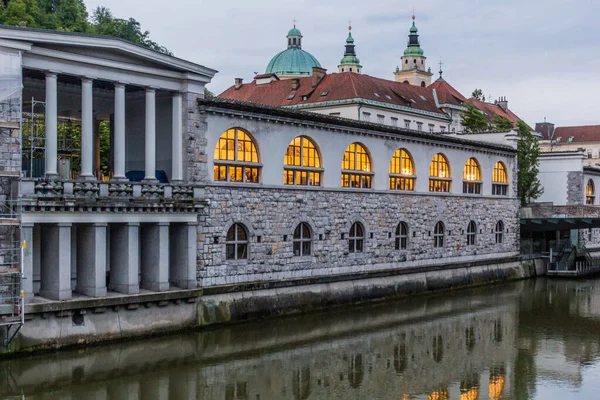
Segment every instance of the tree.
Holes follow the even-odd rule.
[[[214,93],[210,91],[210,90],[205,87],[204,90],[204,97],[207,98],[215,97]]]
[[[484,114],[478,109],[470,103],[466,103],[467,110],[461,113],[462,120],[462,124],[466,132],[471,133],[479,133],[485,131],[489,129],[489,125],[486,119]]]
[[[485,101],[485,96],[483,95],[483,91],[480,89],[475,89],[472,94],[472,98],[481,101]]]
[[[494,128],[498,130],[505,131],[512,130],[514,127],[513,123],[506,117],[496,114],[493,120],[493,124]]]
[[[538,140],[532,133],[530,128],[524,121],[519,121],[517,125],[519,138],[517,152],[518,150],[518,195],[523,207],[532,200],[541,196],[545,192],[538,178],[540,150]]]

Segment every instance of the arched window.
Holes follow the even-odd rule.
[[[240,260],[248,258],[248,236],[246,228],[241,223],[234,223],[229,229],[227,233],[226,242],[226,260]]]
[[[439,248],[444,247],[444,242],[445,228],[443,222],[439,221],[435,226],[434,231],[434,246],[435,248]]]
[[[397,190],[414,191],[415,178],[414,163],[411,155],[406,149],[397,149],[393,155],[390,165],[389,188],[392,190]]]
[[[481,194],[482,181],[481,180],[481,171],[480,166],[478,162],[475,158],[470,158],[466,163],[464,167],[463,174],[463,193],[474,194]]]
[[[296,137],[289,145],[284,160],[284,185],[296,185],[321,186],[321,175],[323,171],[319,154],[317,149],[313,141],[306,137]]]
[[[408,225],[404,222],[400,222],[402,223],[399,223],[396,229],[395,236],[395,246],[396,250],[403,250],[407,249],[408,245]]]
[[[359,253],[363,252],[364,245],[365,233],[363,225],[359,222],[355,222],[351,227],[349,234],[349,253]]]
[[[294,232],[293,239],[293,248],[294,256],[307,256],[311,255],[312,247],[312,243],[311,230],[308,224],[304,223],[300,223],[296,228]]]
[[[408,59],[406,59],[405,62],[405,64],[408,64]]]
[[[492,179],[492,194],[500,196],[506,196],[508,192],[508,178],[506,166],[501,162],[497,162],[494,167]]]
[[[477,228],[476,224],[474,221],[470,221],[467,228],[467,245],[471,245],[471,246],[476,244],[476,240]]]
[[[371,170],[371,163],[370,158],[365,148],[360,143],[353,143],[346,149],[342,163],[342,187],[363,188],[371,188],[371,183],[373,174]]]
[[[426,87],[426,82],[424,81],[421,82],[421,87]]]
[[[430,164],[429,192],[450,192],[451,175],[450,168],[447,158],[441,153],[437,153],[433,158]]]
[[[589,179],[586,186],[586,204],[591,205],[593,205],[595,201],[595,188],[594,183],[592,179]]]
[[[406,84],[410,84],[411,83],[407,80],[406,80],[402,83]]]
[[[498,221],[495,228],[495,240],[496,244],[500,244],[503,243],[504,224],[503,221]]]
[[[298,39],[294,38],[293,39],[293,45],[296,45],[297,43],[296,39],[297,40]]]
[[[219,139],[214,152],[214,181],[244,182],[249,183],[259,183],[259,178],[260,167],[257,147],[252,139],[244,130],[236,128],[232,128],[223,133]]]

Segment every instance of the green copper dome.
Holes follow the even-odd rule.
[[[408,47],[404,52],[404,56],[423,56],[424,54],[424,52],[422,48],[418,47]]]
[[[418,30],[415,23],[414,18],[415,18],[413,15],[413,21],[409,36],[408,45],[404,52],[404,56],[411,56],[415,57],[415,56],[419,57],[424,55],[423,49],[421,49],[419,39]]]
[[[339,65],[353,65],[360,66],[360,60],[356,55],[354,41],[350,31],[346,40],[346,50],[344,56],[341,61]]]
[[[415,34],[418,33],[418,30],[414,21],[413,22],[411,29],[410,27],[410,32],[411,34]]]
[[[301,33],[299,29],[298,29],[294,26],[290,31],[289,29],[288,36],[301,36]]]
[[[279,53],[272,58],[267,67],[266,72],[270,74],[274,73],[280,75],[312,75],[312,68],[317,67],[321,68],[321,65],[317,59],[309,53],[297,47],[291,47]]]

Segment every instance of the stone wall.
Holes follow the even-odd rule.
[[[580,205],[585,203],[585,188],[583,172],[581,171],[573,171],[568,173],[567,182],[567,205]]]
[[[206,121],[201,116],[198,110],[198,99],[204,96],[196,93],[183,93],[183,127],[184,151],[188,152],[184,156],[185,162],[184,167],[188,183],[202,182],[206,182],[208,178],[207,173],[207,165],[206,146],[207,140],[203,133],[206,129]]]
[[[509,198],[463,197],[448,195],[428,195],[339,190],[317,190],[237,186],[207,186],[206,195],[210,205],[200,217],[198,244],[198,279],[202,287],[249,282],[268,281],[349,274],[427,266],[443,259],[450,263],[454,260],[469,262],[487,255],[504,255],[518,251],[518,200]],[[250,238],[248,260],[226,260],[225,241],[227,231],[233,223],[241,223],[247,228]],[[296,257],[293,253],[293,232],[300,222],[308,223],[312,231],[312,252],[310,256]],[[362,222],[365,229],[364,252],[354,254],[349,252],[348,234],[354,221]],[[395,250],[395,230],[400,221],[407,222],[409,229],[408,250]],[[447,227],[444,248],[434,248],[433,230],[439,220]],[[467,245],[466,229],[471,219],[477,223],[476,245]],[[498,220],[504,221],[503,243],[496,244],[495,227]]]

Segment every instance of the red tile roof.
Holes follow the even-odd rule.
[[[359,98],[402,106],[409,106],[421,110],[440,114],[444,114],[436,105],[431,89],[350,72],[326,74],[316,88],[312,87],[313,77],[299,78],[299,86],[296,91],[292,91],[293,79],[276,81],[262,85],[256,85],[256,81],[244,85],[237,90],[232,86],[217,97],[235,100],[251,102],[274,106],[281,106],[316,103],[328,101],[345,100]],[[307,100],[302,100],[305,95]]]
[[[484,112],[489,123],[493,123],[495,114],[503,117],[508,118],[512,123],[516,125],[520,119],[520,118],[509,109],[506,111],[501,107],[497,104],[488,103],[472,98],[471,98],[466,101],[471,104],[480,110]]]
[[[552,138],[556,139],[561,136],[561,143],[567,142],[570,136],[574,137],[571,142],[595,142],[600,141],[600,125],[591,125],[589,126],[582,126],[560,127],[555,128],[554,134]]]
[[[439,79],[429,86],[429,89],[435,89],[439,104],[444,104],[461,105],[468,100],[459,92],[453,87],[449,83],[442,79]]]

